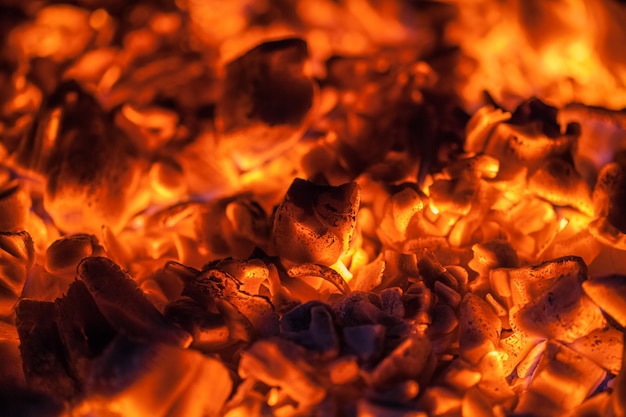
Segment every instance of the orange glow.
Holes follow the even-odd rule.
[[[464,416],[626,414],[623,330],[626,325],[626,110],[626,83],[626,31],[626,6],[612,0],[301,0],[178,0],[167,6],[157,1],[60,4],[44,0],[0,7],[7,30],[0,75],[0,373],[0,402],[39,399],[35,413],[79,417],[174,417],[347,415]]]
[[[467,71],[467,79],[462,88],[467,103],[473,109],[481,100],[480,96],[485,89],[498,100],[514,105],[521,99],[532,95],[539,96],[556,105],[577,102],[614,108],[622,108],[626,103],[626,81],[624,69],[624,57],[612,52],[616,41],[624,36],[617,28],[625,15],[623,8],[613,5],[611,1],[561,0],[551,2],[512,0],[503,1],[482,0],[466,5],[459,3],[460,17],[459,24],[449,34],[461,43],[474,63]]]

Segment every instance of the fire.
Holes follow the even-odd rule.
[[[156,2],[0,5],[4,42],[0,70],[0,316],[0,415],[131,416],[355,415],[467,416],[624,414],[623,330],[626,320],[623,276],[626,272],[626,174],[624,129],[626,97],[623,51],[611,44],[626,37],[620,23],[626,8],[614,0],[502,1],[230,1],[178,0],[170,5]]]
[[[625,107],[626,77],[626,57],[617,46],[624,38],[620,23],[626,16],[623,8],[618,2],[610,0],[560,0],[547,2],[538,0],[507,0],[503,1],[479,0],[459,3],[460,17],[457,24],[451,27],[450,36],[461,44],[468,58],[462,69],[467,79],[462,88],[467,105],[472,108],[482,101],[482,92],[487,91],[498,101],[512,107],[528,96],[538,96],[554,105],[560,106],[573,102],[578,102],[618,109]]]

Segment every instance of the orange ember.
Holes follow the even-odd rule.
[[[383,417],[626,416],[626,371],[622,370],[626,319],[626,111],[626,12],[624,0],[193,0],[32,2],[0,1],[0,384],[0,416],[102,417],[325,416]]]

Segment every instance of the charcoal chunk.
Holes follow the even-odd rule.
[[[155,308],[141,291],[133,280],[112,261],[103,257],[91,257],[83,260],[78,266],[78,276],[85,284],[103,315],[112,325],[115,329],[135,338],[158,341],[187,347],[191,342],[191,337],[187,332],[170,322]]]
[[[56,320],[58,330],[69,359],[69,364],[74,375],[82,381],[86,380],[90,371],[91,361],[99,355],[115,337],[117,333],[100,311],[83,281],[77,281],[72,283],[64,297],[55,300]]]
[[[45,207],[54,217],[56,225],[64,231],[99,233],[102,226],[106,225],[117,231],[121,229],[138,207],[144,195],[138,188],[142,171],[142,164],[131,144],[122,133],[114,129],[108,117],[93,97],[86,93],[73,81],[61,85],[51,97],[48,104],[51,109],[43,111],[58,115],[57,136],[39,140],[33,146],[47,146],[49,149],[36,149],[35,153],[26,144],[22,152],[27,155],[42,153],[36,161],[25,161],[26,167],[42,171],[47,178],[44,200]]]
[[[377,324],[369,325],[352,326],[343,328],[343,338],[348,352],[356,355],[359,360],[365,363],[378,359],[383,352],[386,330],[384,326]]]
[[[16,305],[16,323],[20,340],[20,350],[22,358],[25,377],[29,387],[51,394],[56,397],[68,400],[78,394],[81,389],[76,378],[71,373],[64,347],[55,320],[56,316],[54,303],[23,299]]]
[[[7,315],[11,313],[14,306],[23,289],[28,274],[33,265],[35,253],[34,243],[30,235],[26,231],[16,233],[0,232],[0,315]]]
[[[284,315],[281,321],[283,331],[282,335],[287,338],[300,344],[308,349],[322,354],[326,356],[333,356],[337,354],[339,350],[339,340],[336,332],[334,320],[334,313],[330,307],[323,303],[315,301],[311,301],[295,308]]]
[[[263,43],[227,65],[223,93],[216,106],[216,116],[225,142],[224,146],[232,147],[235,159],[242,169],[249,169],[268,159],[297,139],[297,135],[313,103],[314,95],[314,87],[310,78],[303,73],[304,63],[308,56],[307,45],[302,39],[292,38]]]
[[[300,179],[295,179],[275,213],[272,230],[273,243],[279,255],[293,262],[306,263],[315,263],[327,266],[334,264],[338,259],[349,247],[353,236],[360,199],[360,187],[355,183],[347,183],[336,187],[319,185]]]
[[[6,416],[25,417],[60,417],[65,415],[66,408],[62,401],[44,392],[26,388],[13,386],[0,386],[0,415]]]
[[[605,165],[600,172],[593,193],[593,200],[595,208],[595,214],[598,216],[606,216],[609,223],[622,233],[626,233],[626,165],[614,162]]]

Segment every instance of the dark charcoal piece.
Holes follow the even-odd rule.
[[[558,108],[546,104],[536,98],[531,98],[521,103],[514,111],[510,120],[510,124],[522,125],[533,122],[540,123],[543,132],[546,136],[554,138],[560,136],[561,129],[557,120]]]
[[[337,354],[339,350],[339,340],[336,332],[334,320],[334,314],[331,308],[327,305],[318,301],[312,301],[294,308],[283,316],[281,323],[283,330],[283,336],[305,347],[310,350],[320,353],[326,356],[333,356]]]
[[[610,224],[622,233],[626,233],[626,164],[616,162],[605,165],[599,174],[593,194],[596,215],[602,215],[606,216]]]
[[[81,381],[85,381],[88,376],[92,359],[98,356],[115,337],[116,332],[99,310],[83,281],[75,281],[69,288],[65,297],[55,300],[55,305],[57,316],[57,325],[60,336],[67,352],[72,371]]]
[[[382,310],[383,306],[382,301],[376,294],[370,293],[360,292],[358,293],[353,293],[345,297],[334,306],[339,322],[347,327],[369,325],[381,325],[385,327],[386,343],[386,348],[393,347],[400,340],[405,337],[412,329],[411,325],[399,317],[390,315]]]
[[[62,402],[55,398],[45,393],[14,386],[0,386],[0,415],[10,417],[60,417],[64,415],[65,408]]]
[[[305,127],[308,115],[313,103],[315,90],[311,79],[304,74],[304,65],[308,55],[306,43],[300,39],[285,39],[261,44],[227,65],[223,93],[216,107],[216,123],[222,140],[219,145],[232,154],[233,158],[240,168],[246,170],[259,165],[285,150],[298,140]]]
[[[34,261],[34,244],[32,239],[28,232],[23,231],[18,233],[0,232],[0,315],[7,315],[11,314],[14,305],[22,292],[26,279]],[[4,216],[4,220],[10,216]]]
[[[71,375],[64,347],[60,338],[55,319],[55,303],[23,299],[16,305],[16,323],[20,340],[20,350],[22,358],[25,377],[28,384],[32,389],[39,390],[59,398],[70,399],[80,392],[80,387],[75,377]]]
[[[124,224],[130,215],[127,211],[135,196],[141,167],[131,142],[119,131],[114,128],[109,117],[102,109],[94,97],[86,93],[74,82],[67,82],[60,85],[50,97],[37,118],[39,125],[34,128],[31,135],[22,142],[22,147],[17,150],[17,160],[23,167],[44,173],[47,179],[44,201],[46,208],[55,217],[55,224],[65,231],[85,232],[85,228],[94,233],[99,233],[103,223],[116,230]],[[84,229],[77,230],[78,225]]]
[[[381,325],[363,325],[359,326],[345,327],[343,330],[343,337],[348,353],[356,355],[359,360],[363,362],[373,361],[379,358],[383,352],[385,336],[385,327]]]
[[[308,56],[306,42],[300,39],[285,39],[261,44],[226,66],[225,92],[218,105],[218,111],[223,121],[225,133],[259,122],[272,126],[277,125],[290,125],[299,126],[312,104],[314,91],[312,81],[302,73],[304,63]]]
[[[422,256],[418,260],[418,267],[420,274],[430,289],[434,288],[435,282],[438,281],[457,291],[459,290],[459,284],[456,278],[447,271],[446,268],[441,265],[433,253],[426,249],[422,252]]]
[[[102,314],[116,330],[120,331],[133,338],[183,346],[188,346],[191,342],[191,336],[185,331],[167,320],[150,302],[141,291],[135,282],[113,262],[107,258],[101,257],[91,257],[83,260],[78,266],[78,277],[83,280]]]

